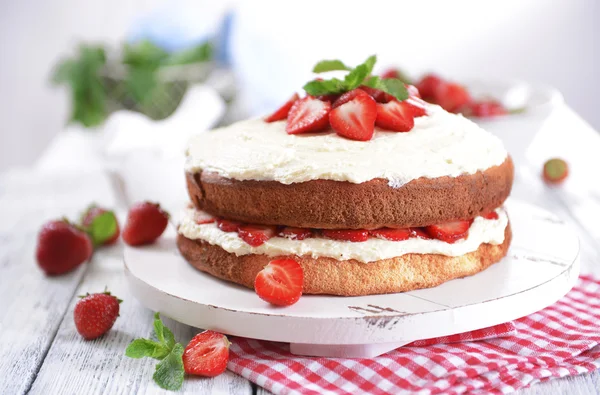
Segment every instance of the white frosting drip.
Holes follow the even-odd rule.
[[[182,211],[179,233],[190,239],[201,239],[211,244],[219,246],[228,252],[238,256],[252,254],[262,254],[270,256],[291,255],[307,255],[314,258],[323,257],[329,257],[339,260],[346,260],[353,259],[366,263],[395,257],[410,253],[431,254],[439,254],[449,256],[459,256],[474,251],[482,244],[487,243],[496,245],[503,244],[508,218],[503,207],[496,210],[499,216],[498,220],[488,220],[481,217],[476,217],[470,228],[468,237],[452,244],[437,240],[426,240],[418,238],[413,238],[403,241],[391,241],[375,238],[370,238],[364,242],[355,242],[339,241],[322,238],[310,238],[303,240],[293,240],[282,237],[275,237],[270,239],[262,245],[257,247],[252,247],[241,239],[236,232],[225,232],[219,229],[215,223],[198,225],[194,220],[194,209],[186,209]]]
[[[415,126],[410,132],[404,133],[387,132],[377,128],[372,140],[365,142],[349,140],[331,132],[296,135],[288,135],[285,131],[286,121],[266,123],[261,119],[251,119],[195,136],[189,143],[186,170],[192,172],[203,170],[215,172],[224,177],[240,180],[272,180],[287,184],[322,179],[360,183],[379,178],[388,179],[390,186],[399,187],[412,180],[422,177],[432,178],[475,173],[503,163],[508,154],[499,139],[462,116],[449,113],[437,106],[427,106],[428,115],[415,119]]]

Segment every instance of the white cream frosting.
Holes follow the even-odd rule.
[[[364,242],[337,241],[324,238],[310,238],[303,240],[293,240],[282,237],[273,237],[259,247],[252,247],[241,239],[236,232],[225,232],[219,229],[215,223],[198,225],[194,220],[194,209],[186,209],[182,211],[179,233],[190,239],[201,239],[213,245],[219,246],[228,252],[238,256],[252,254],[262,254],[270,256],[293,255],[307,255],[314,258],[323,257],[329,257],[339,260],[353,259],[366,263],[395,257],[410,253],[431,254],[439,254],[449,256],[459,256],[476,250],[481,244],[486,243],[496,245],[503,244],[508,218],[504,208],[496,209],[499,217],[497,220],[490,220],[480,217],[476,217],[469,230],[468,237],[452,244],[437,240],[429,240],[414,238],[402,241],[391,241],[375,238],[370,238]]]
[[[331,132],[296,135],[288,135],[285,131],[286,121],[267,123],[260,119],[252,119],[236,123],[227,127],[203,133],[192,138],[188,146],[186,170],[192,172],[203,170],[215,172],[224,177],[240,180],[272,180],[287,184],[322,179],[360,183],[379,178],[388,179],[391,186],[398,187],[414,179],[422,177],[432,178],[475,173],[503,163],[508,154],[499,139],[462,116],[449,113],[438,106],[428,105],[428,115],[416,118],[414,128],[409,132],[403,133],[387,132],[377,128],[372,140],[364,142],[349,140]]]

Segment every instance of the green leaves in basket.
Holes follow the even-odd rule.
[[[184,65],[208,61],[212,58],[213,54],[213,48],[212,43],[206,41],[206,43],[187,49],[177,52],[170,54],[164,61],[164,65]]]
[[[181,388],[184,378],[184,367],[182,358],[184,349],[180,343],[176,343],[172,332],[162,323],[159,313],[156,313],[154,323],[154,333],[156,340],[140,338],[133,340],[127,348],[125,354],[127,357],[139,359],[139,358],[148,357],[161,361],[155,366],[155,372],[153,376],[154,381],[162,388],[169,390],[177,390]]]
[[[100,73],[106,62],[106,57],[104,49],[99,46],[82,46],[78,47],[78,52],[75,58],[62,60],[55,69],[53,74],[52,81],[56,84],[64,84],[69,86],[70,90],[72,106],[70,121],[75,122],[79,122],[87,127],[93,127],[102,123],[106,116],[106,95],[105,88]]]
[[[318,73],[333,71],[348,71],[343,81],[337,78],[317,80],[311,81],[304,85],[304,89],[309,95],[316,96],[334,94],[338,94],[352,90],[362,85],[366,85],[381,90],[394,96],[399,100],[404,100],[408,97],[408,93],[402,81],[397,79],[381,79],[375,76],[371,76],[372,71],[376,62],[376,56],[372,55],[364,63],[360,64],[354,68],[349,67],[339,60],[325,60],[317,63],[313,69],[313,72]]]

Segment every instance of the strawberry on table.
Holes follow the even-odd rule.
[[[393,241],[401,241],[409,239],[413,234],[410,228],[403,228],[399,229],[389,228],[381,228],[373,230],[369,231],[372,236],[386,240]]]
[[[82,216],[81,223],[82,226],[90,236],[95,246],[104,245],[109,245],[113,244],[118,240],[120,233],[120,229],[118,221],[114,212],[98,206],[92,205],[86,210]]]
[[[279,236],[288,238],[292,240],[303,240],[312,237],[312,232],[310,229],[294,227],[283,227],[279,232]]]
[[[282,120],[286,119],[290,110],[293,105],[299,98],[298,94],[294,92],[294,95],[276,111],[265,119],[266,122],[273,122]]]
[[[90,259],[93,251],[93,245],[89,236],[84,232],[65,220],[56,220],[44,224],[38,236],[38,241],[36,249],[36,260],[41,269],[48,275],[58,275],[66,273],[73,270],[84,262]]]
[[[209,377],[214,377],[220,375],[226,370],[229,357],[229,349],[230,343],[225,335],[212,331],[208,330],[195,335],[185,348],[183,355],[183,363],[185,371],[188,374]]]
[[[329,122],[338,135],[354,140],[363,141],[367,141],[371,139],[374,132],[375,120],[377,116],[377,105],[374,99],[366,94],[357,93],[352,99],[340,105],[332,110],[329,115]]]
[[[322,232],[324,236],[335,240],[355,242],[363,242],[368,240],[369,236],[369,231],[362,229],[357,230],[353,229],[337,230],[339,229],[323,229]]]
[[[453,243],[468,236],[468,232],[472,221],[460,220],[458,221],[454,221],[428,226],[427,225],[426,230],[429,234],[431,236],[439,240],[449,243]]]
[[[557,158],[553,158],[545,162],[543,169],[542,176],[545,181],[550,184],[558,184],[563,182],[569,174],[569,170],[567,162],[561,159]]]
[[[122,235],[123,239],[128,245],[135,246],[143,245],[152,243],[162,235],[168,224],[169,215],[157,203],[143,202],[135,204],[130,208]]]
[[[82,337],[87,340],[91,340],[100,337],[111,329],[119,315],[119,305],[122,301],[117,298],[107,291],[102,293],[88,294],[81,296],[82,299],[77,302],[74,312],[74,319],[77,330]]]
[[[274,226],[258,225],[250,225],[246,224],[239,227],[238,232],[239,237],[243,240],[248,244],[254,247],[257,247],[263,244],[271,238],[275,236],[276,232],[276,228]]]
[[[254,285],[255,291],[260,298],[274,305],[281,306],[286,306],[291,305],[297,302],[302,294],[304,276],[302,267],[298,262],[292,259],[287,259],[277,259],[270,261],[268,265],[257,274]]]
[[[306,97],[296,101],[291,108],[287,118],[288,120],[286,128],[286,132],[289,134],[296,134],[321,131],[327,128],[329,119],[328,116],[331,109],[331,105],[329,101],[322,101],[311,96]]]

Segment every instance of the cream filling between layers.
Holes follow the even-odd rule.
[[[224,232],[217,227],[216,223],[198,225],[194,220],[194,209],[186,209],[182,211],[179,233],[190,239],[198,239],[220,247],[226,251],[238,256],[252,254],[263,254],[269,256],[294,255],[303,256],[310,256],[314,258],[329,257],[338,260],[347,260],[352,259],[365,263],[396,257],[409,253],[430,254],[439,254],[449,256],[459,256],[477,250],[481,244],[487,243],[497,245],[504,243],[505,231],[508,222],[508,217],[504,208],[497,208],[499,219],[489,220],[482,217],[476,217],[470,228],[468,237],[452,244],[437,240],[427,240],[416,238],[400,241],[391,241],[375,238],[371,238],[364,242],[355,242],[339,241],[322,238],[310,238],[303,240],[293,240],[282,237],[273,237],[259,247],[252,247],[242,240],[236,232]]]
[[[439,106],[427,105],[428,115],[416,118],[414,129],[405,133],[388,132],[377,128],[372,140],[364,142],[350,140],[339,136],[331,131],[298,135],[289,135],[285,132],[286,121],[267,123],[262,119],[252,119],[236,123],[227,127],[199,134],[191,139],[188,145],[186,168],[187,172],[210,171],[230,179],[274,181],[289,184],[319,179],[360,183],[379,178],[387,179],[391,187],[399,187],[412,180],[422,177],[433,178],[445,176],[455,177],[464,174],[473,174],[501,164],[506,160],[507,153],[499,139],[464,117],[446,112]]]

